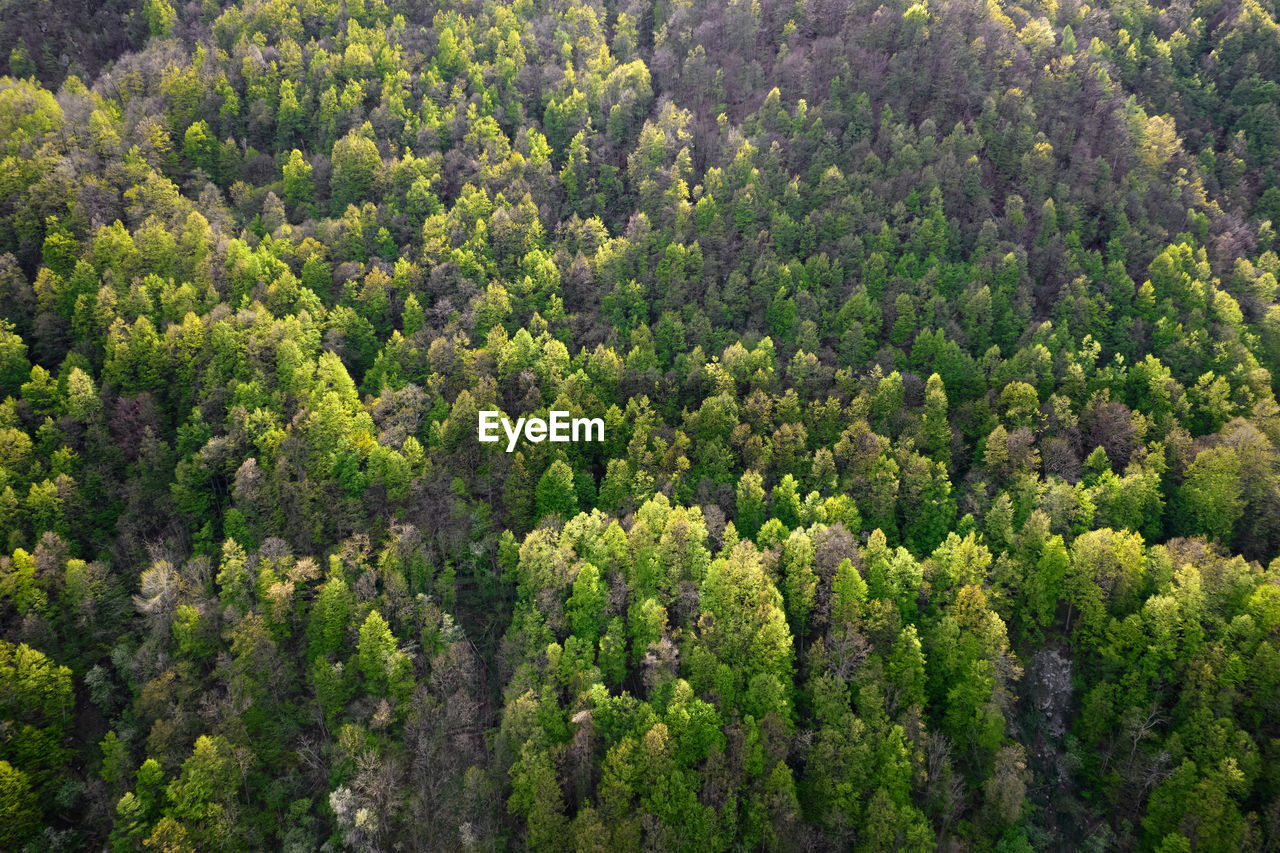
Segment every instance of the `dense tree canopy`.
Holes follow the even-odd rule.
[[[1273,850],[1280,842],[1280,316],[1280,40],[1271,4],[848,2],[262,0],[53,3],[0,5],[0,331],[0,848],[147,850]],[[479,412],[543,419],[553,410],[604,422],[603,441],[479,443]]]

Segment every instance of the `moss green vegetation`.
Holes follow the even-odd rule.
[[[701,0],[248,0],[232,3],[146,0],[113,32],[64,16],[41,44],[28,3],[0,7],[0,252],[0,849],[19,851],[463,850],[1264,851],[1280,846],[1280,256],[1280,30],[1269,2],[1030,3]],[[479,414],[543,420],[553,411],[604,422],[602,442],[478,442]],[[87,29],[80,66],[58,58]]]

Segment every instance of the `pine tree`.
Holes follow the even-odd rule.
[[[535,492],[535,514],[539,519],[553,514],[567,520],[578,513],[578,500],[574,485],[574,477],[572,469],[562,460],[557,459],[548,468],[539,480]]]
[[[741,476],[737,488],[737,514],[735,524],[740,534],[748,538],[753,538],[759,531],[765,519],[765,509],[764,492],[761,475],[753,470],[748,470]]]

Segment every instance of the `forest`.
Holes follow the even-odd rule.
[[[1268,0],[759,0],[0,0],[0,728],[0,851],[62,851],[841,851],[1259,853],[1280,850],[1280,28]],[[545,418],[600,419],[603,441],[479,441],[481,422]]]

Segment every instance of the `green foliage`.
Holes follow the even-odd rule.
[[[42,816],[38,801],[25,776],[6,761],[0,760],[0,843],[7,849],[18,850],[39,831]]]
[[[14,645],[0,642],[0,712],[6,720],[23,721],[53,726],[59,734],[72,711],[73,701],[70,669],[53,663],[43,653],[24,644]]]
[[[331,576],[322,587],[312,607],[308,629],[309,647],[309,656],[313,659],[337,654],[343,648],[343,641],[347,634],[353,602],[346,583],[340,576]]]
[[[563,460],[556,460],[548,468],[539,480],[535,492],[535,514],[540,518],[549,515],[557,515],[564,519],[568,519],[577,513],[578,501],[574,485],[574,472]]]
[[[593,643],[599,638],[600,622],[605,603],[606,588],[600,581],[598,569],[590,563],[586,563],[579,570],[573,584],[573,592],[566,604],[573,634],[583,640]]]
[[[335,143],[332,156],[333,174],[331,181],[331,203],[335,215],[339,215],[349,207],[366,199],[372,191],[375,179],[383,164],[375,144],[370,138],[354,129]],[[294,172],[294,180],[300,182],[308,180],[307,170],[298,166],[300,172]],[[303,192],[302,188],[294,184],[296,192]]]
[[[297,149],[293,149],[289,154],[289,158],[283,167],[283,188],[284,198],[287,203],[294,205],[306,205],[313,201],[314,195],[314,187],[312,178],[313,168],[311,164],[305,160],[301,152]],[[312,256],[306,263],[313,263],[316,256]],[[306,280],[306,274],[304,269],[304,283]]]
[[[742,535],[752,539],[758,533],[765,519],[764,491],[760,474],[752,469],[744,472],[737,486],[737,514],[735,523]]]
[[[705,649],[715,663],[729,672],[714,671],[714,689],[720,694],[723,707],[744,707],[740,703],[753,704],[747,693],[748,686],[756,686],[758,676],[782,688],[781,703],[772,707],[757,707],[748,709],[755,714],[774,712],[785,718],[790,714],[786,686],[790,684],[793,653],[791,637],[782,608],[782,596],[763,571],[757,550],[746,541],[740,543],[725,557],[713,561],[701,586],[700,597],[703,615],[695,648]]]
[[[1179,493],[1188,532],[1202,534],[1224,544],[1231,543],[1236,524],[1240,519],[1244,508],[1240,476],[1240,464],[1236,453],[1231,448],[1210,448],[1198,454],[1187,470],[1185,479]]]
[[[156,37],[168,37],[172,32],[176,23],[176,12],[168,0],[146,0],[142,12],[150,34]]]
[[[27,380],[31,373],[32,367],[27,358],[27,347],[21,337],[16,334],[14,325],[7,320],[0,320],[0,390],[11,395],[17,393],[23,382]]]
[[[375,695],[393,697],[402,702],[406,701],[413,688],[412,660],[398,646],[397,641],[387,622],[375,610],[370,612],[360,629],[357,647],[357,660],[369,692]]]
[[[1270,4],[983,5],[895,4],[640,4],[447,4],[425,11],[386,1],[103,3],[61,14],[6,15],[0,38],[0,374],[0,849],[421,849],[1258,850],[1275,848],[1280,688],[1280,407],[1278,53]],[[605,422],[601,441],[478,443],[480,411],[530,418],[555,410]]]

